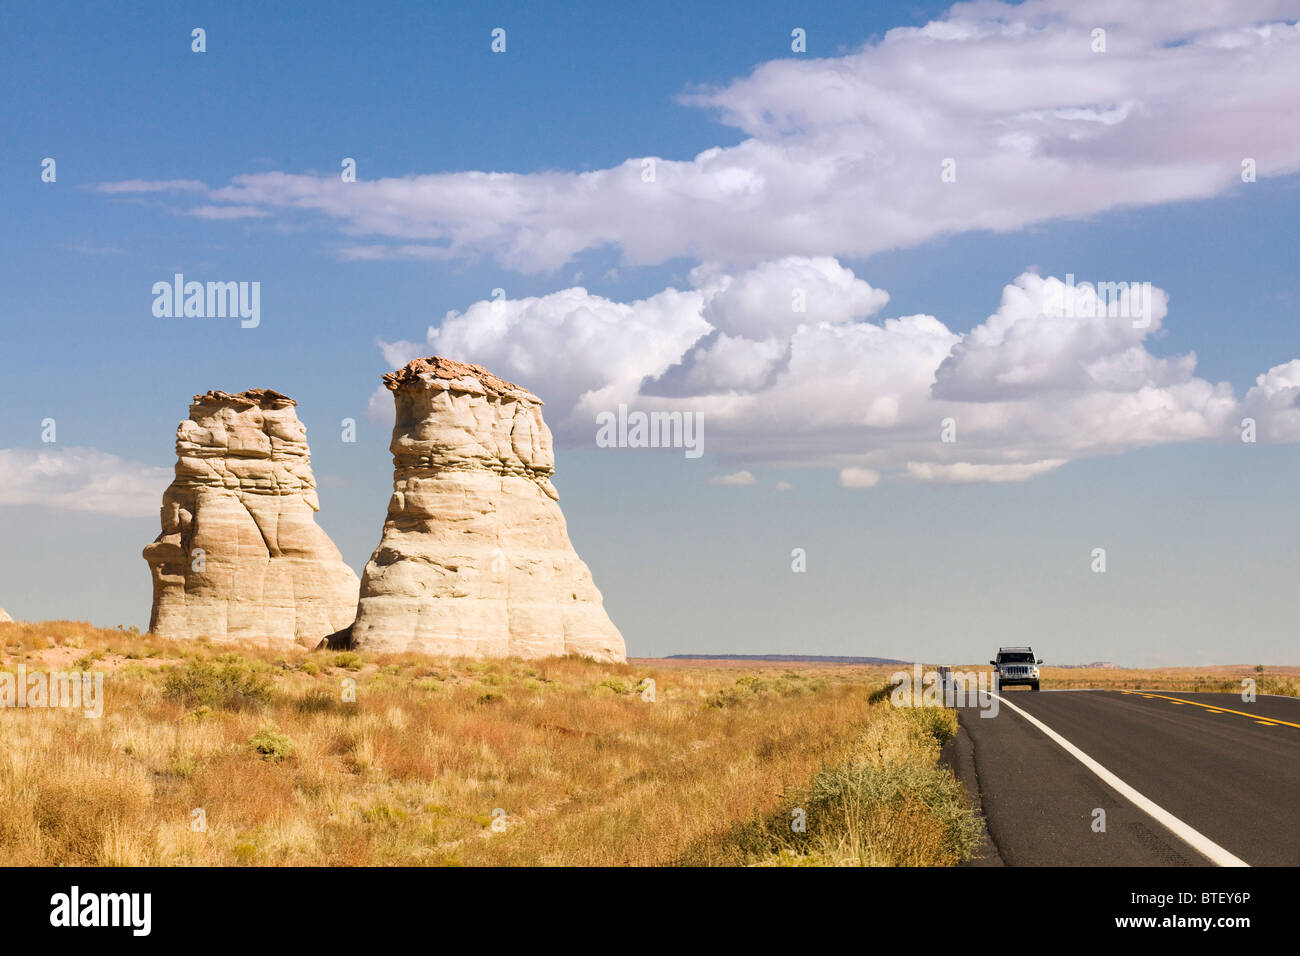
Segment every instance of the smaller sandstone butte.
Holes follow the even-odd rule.
[[[154,580],[150,632],[166,638],[191,638],[314,646],[325,636],[347,625],[355,615],[359,581],[314,517],[319,506],[305,429],[295,413],[296,401],[270,389],[254,389],[234,394],[214,390],[194,397],[189,416],[177,429],[175,478],[163,495],[160,536],[143,550]]]
[[[0,623],[12,623],[13,619],[5,612],[3,608],[0,608]]]
[[[542,402],[532,393],[479,367],[432,356],[382,376],[396,401],[396,422],[390,447],[394,458],[394,487],[380,543],[363,574],[357,618],[349,634],[330,639],[362,649],[483,657],[538,657],[573,654],[609,661],[626,660],[625,642],[607,614],[589,570],[573,549],[551,480],[554,464],[551,434],[541,415]]]

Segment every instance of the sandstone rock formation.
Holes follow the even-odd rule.
[[[319,506],[304,427],[295,414],[296,402],[272,390],[255,389],[235,394],[213,391],[195,397],[188,418],[177,429],[175,478],[162,497],[161,535],[143,550],[155,584],[150,632],[166,638],[209,638],[219,641],[248,640],[273,644],[315,645],[325,636],[349,624],[355,613],[359,581],[313,516]]]
[[[526,390],[496,377],[482,367],[435,357],[416,360],[382,378],[396,399],[396,422],[390,447],[394,458],[394,486],[381,541],[363,574],[357,618],[347,639],[357,649],[456,655],[540,657],[572,653],[616,662],[626,659],[625,643],[606,613],[591,574],[572,547],[551,479],[554,463],[551,434],[541,415],[542,401]]]
[[[5,612],[3,608],[0,608],[0,623],[10,623],[14,620]]]

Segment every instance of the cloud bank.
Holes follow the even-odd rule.
[[[1168,316],[1168,295],[1153,286],[1148,311],[1139,317],[1122,314],[1123,294],[1110,303],[1081,285],[1072,299],[1066,281],[1026,272],[1005,287],[996,309],[966,335],[954,333],[937,317],[923,314],[874,319],[889,298],[834,259],[789,257],[732,273],[707,264],[693,270],[691,290],[666,289],[646,299],[622,303],[574,287],[540,297],[476,302],[463,312],[451,311],[418,342],[380,343],[386,360],[396,367],[419,355],[440,354],[485,365],[506,378],[525,383],[547,402],[547,419],[561,441],[577,446],[595,443],[595,415],[618,407],[698,413],[707,420],[705,454],[730,465],[813,465],[840,469],[839,482],[845,488],[870,488],[883,478],[940,483],[1020,481],[1051,471],[1072,459],[1168,443],[1203,440],[1240,441],[1243,418],[1253,417],[1259,442],[1300,441],[1300,359],[1269,369],[1241,399],[1228,384],[1198,378],[1195,353],[1164,357],[1148,351]]]
[[[686,158],[636,157],[593,172],[455,172],[344,183],[337,174],[253,173],[214,189],[186,180],[101,184],[103,194],[165,194],[197,218],[324,224],[343,258],[450,260],[485,256],[521,272],[552,272],[588,250],[611,246],[632,266],[692,258],[690,286],[623,303],[574,287],[536,298],[479,303],[449,315],[421,341],[383,344],[390,365],[433,352],[479,363],[530,387],[548,402],[547,418],[562,442],[590,443],[595,415],[618,406],[703,413],[709,420],[707,453],[734,467],[778,463],[834,467],[844,488],[869,488],[889,478],[926,482],[1021,481],[1077,458],[1172,442],[1237,439],[1244,418],[1255,418],[1259,441],[1300,441],[1300,359],[1270,368],[1242,398],[1229,385],[1197,378],[1195,354],[1164,356],[1152,351],[1168,312],[1168,296],[1154,289],[1146,322],[1060,309],[1061,280],[1027,273],[1014,279],[987,320],[963,336],[924,313],[875,320],[889,299],[840,262],[974,230],[1001,231],[1132,207],[1219,196],[1243,185],[1243,163],[1262,178],[1300,171],[1300,125],[1276,120],[1300,113],[1300,1],[1291,0],[1198,3],[1032,0],[1016,5],[982,1],[953,6],[940,20],[894,30],[844,56],[771,60],[732,82],[679,97],[743,134],[741,142]],[[390,414],[388,395],[370,403],[376,418]]]
[[[18,448],[0,449],[0,506],[33,506],[125,517],[143,517],[157,514],[161,494],[173,477],[171,469],[149,466],[91,448],[70,447],[59,449],[34,449]]]
[[[845,57],[772,60],[728,84],[683,95],[680,102],[709,111],[747,137],[737,145],[707,150],[692,158],[636,157],[594,172],[457,172],[344,183],[337,174],[257,173],[237,176],[225,187],[204,190],[191,214],[207,219],[317,217],[343,238],[338,254],[353,259],[446,259],[487,256],[521,272],[551,272],[586,250],[614,245],[629,264],[655,264],[680,256],[741,266],[791,255],[861,257],[971,230],[1009,231],[1052,219],[1083,217],[1115,209],[1216,196],[1242,184],[1242,161],[1252,159],[1258,177],[1300,170],[1300,124],[1276,120],[1300,113],[1300,3],[1267,0],[1188,4],[1173,0],[1135,4],[1031,0],[1019,5],[983,2],[954,5],[943,18],[919,27],[897,28]],[[103,183],[101,192],[193,192],[195,182]],[[1097,52],[1096,29],[1105,30],[1105,51]],[[950,159],[953,182],[940,175]]]

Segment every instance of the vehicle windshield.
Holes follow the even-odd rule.
[[[997,660],[1001,663],[1034,663],[1034,658],[1032,652],[999,652]]]

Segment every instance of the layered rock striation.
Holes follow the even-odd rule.
[[[380,543],[365,569],[355,624],[339,641],[360,649],[485,657],[514,656],[532,658],[572,653],[611,662],[626,659],[624,640],[608,616],[588,568],[573,550],[551,478],[554,472],[552,438],[535,395],[476,366],[434,357],[416,360],[382,378],[396,400],[396,422],[390,447],[394,460],[394,487]]]
[[[161,512],[162,534],[143,550],[154,580],[150,633],[177,639],[206,637],[219,641],[249,641],[312,646],[349,623],[355,614],[359,581],[314,517],[319,507],[305,428],[296,415],[296,401],[269,389],[254,389],[236,394],[214,391],[195,396],[189,416],[177,429],[175,478],[164,494]]]

